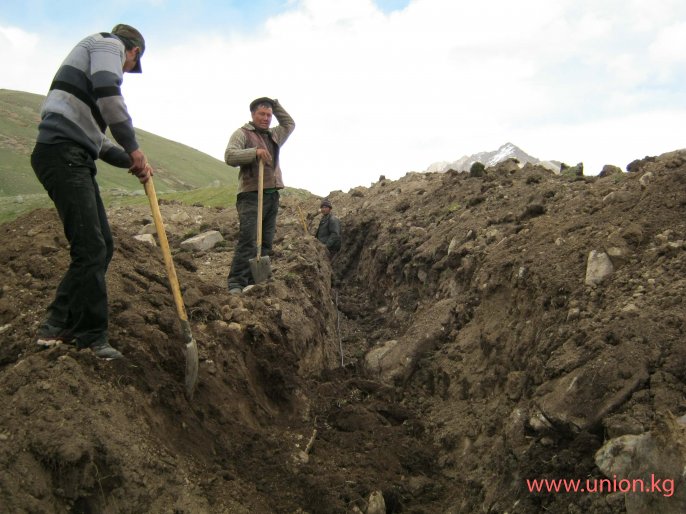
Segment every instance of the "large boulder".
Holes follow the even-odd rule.
[[[672,416],[668,414],[658,417],[655,428],[649,432],[637,435],[625,435],[609,440],[595,454],[595,463],[607,478],[605,482],[598,480],[598,486],[605,485],[610,489],[605,491],[624,493],[625,506],[627,514],[659,513],[664,514],[680,514],[686,512],[686,486],[683,472],[686,466],[686,419],[677,420]]]
[[[216,231],[208,231],[181,242],[181,248],[198,251],[202,251],[211,249],[218,243],[224,240],[224,239],[220,232]]]

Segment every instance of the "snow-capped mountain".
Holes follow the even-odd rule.
[[[559,172],[560,164],[553,161],[542,161],[528,154],[514,144],[508,142],[496,150],[488,152],[482,152],[464,157],[452,162],[445,161],[433,163],[427,168],[426,172],[444,172],[451,169],[458,171],[469,171],[473,163],[480,162],[487,167],[493,166],[509,158],[514,158],[518,160],[521,166],[527,163],[539,164],[556,172]]]

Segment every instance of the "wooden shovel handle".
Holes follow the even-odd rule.
[[[302,225],[303,225],[304,234],[307,235],[309,234],[307,228],[307,227],[303,213],[301,208],[300,205],[297,205],[297,207]]]
[[[257,242],[256,240],[257,252],[256,257],[258,260],[261,256],[262,235],[263,202],[263,195],[264,173],[264,161],[259,158],[258,185],[258,196],[257,219]]]
[[[187,316],[181,293],[180,288],[164,226],[154,186],[152,175],[144,184],[145,191],[149,201],[165,265],[170,283],[175,304],[178,316],[182,321],[187,321]]]

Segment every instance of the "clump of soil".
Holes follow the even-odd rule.
[[[0,503],[8,512],[228,512],[329,513],[364,512],[371,492],[382,491],[387,512],[626,512],[623,495],[531,493],[526,479],[601,477],[593,457],[606,439],[649,431],[661,413],[685,414],[686,352],[682,344],[686,312],[682,300],[686,277],[686,160],[682,151],[633,162],[631,172],[600,177],[560,176],[536,166],[495,166],[476,178],[463,173],[419,174],[329,195],[344,229],[344,244],[332,267],[321,244],[304,232],[297,208],[316,213],[317,204],[284,197],[272,259],[273,278],[238,297],[227,295],[226,281],[238,228],[235,211],[164,203],[161,207],[201,362],[199,388],[190,403],[183,395],[184,345],[159,250],[133,238],[151,222],[147,209],[136,207],[109,211],[117,248],[109,272],[111,341],[127,358],[106,363],[67,345],[40,351],[31,339],[68,261],[68,248],[53,210],[40,210],[1,226],[0,282]],[[205,252],[182,249],[181,241],[206,230],[218,230],[226,240]],[[586,268],[591,250],[608,257],[610,271],[590,282]],[[312,232],[317,223],[314,213],[307,215]]]

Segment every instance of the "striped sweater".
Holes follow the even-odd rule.
[[[42,107],[37,142],[51,144],[66,142],[73,142],[85,147],[94,159],[100,158],[109,163],[119,167],[130,167],[132,162],[129,154],[138,148],[132,121],[128,113],[120,87],[123,81],[123,65],[125,61],[125,46],[117,37],[107,33],[99,33],[87,37],[77,44],[57,71]],[[107,126],[121,149],[105,136]]]

